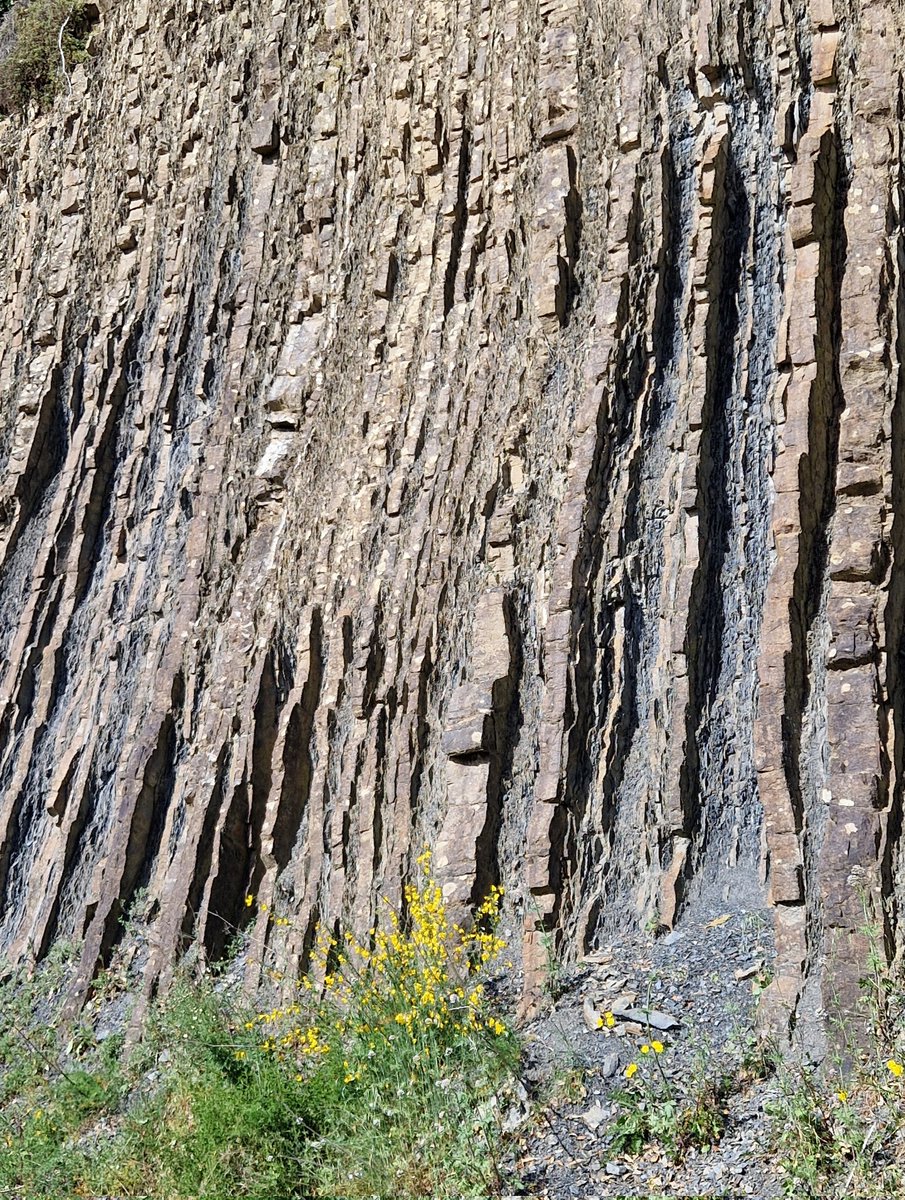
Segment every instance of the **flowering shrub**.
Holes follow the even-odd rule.
[[[298,983],[296,997],[245,1022],[234,1054],[241,1063],[260,1051],[278,1060],[311,1095],[331,1099],[311,1120],[315,1132],[329,1140],[332,1150],[315,1167],[322,1180],[314,1195],[375,1195],[375,1168],[392,1196],[453,1194],[460,1196],[487,1194],[498,1090],[514,1069],[519,1054],[516,1039],[489,1002],[487,972],[500,963],[506,942],[496,933],[503,890],[495,886],[475,914],[470,928],[451,920],[427,850],[418,858],[419,879],[405,889],[403,914],[386,905],[384,926],[372,928],[362,941],[350,932],[338,937],[320,930],[312,957],[312,971]]]
[[[11,972],[0,983],[0,1195],[33,1197],[116,1196],[123,1200],[182,1200],[233,1196],[251,1200],[484,1200],[505,1190],[501,1160],[501,1117],[516,1090],[517,1041],[491,1006],[491,974],[504,946],[496,928],[502,892],[494,888],[467,928],[452,921],[424,854],[418,880],[405,892],[402,915],[386,908],[381,925],[364,939],[320,937],[309,976],[288,1003],[263,1013],[247,1012],[236,994],[238,981],[207,973],[196,978],[181,973],[148,1015],[135,1059],[124,1060],[119,1034],[99,1043],[68,1030],[62,1043],[45,1006],[49,996],[65,996],[63,982],[76,967],[67,960],[57,976],[48,960],[30,985]],[[272,925],[283,927],[292,919],[270,912]]]
[[[500,956],[506,945],[495,931],[503,889],[494,887],[477,912],[472,929],[450,922],[440,887],[430,874],[430,853],[426,850],[417,861],[423,879],[405,889],[406,922],[388,907],[388,929],[369,929],[367,944],[347,932],[342,940],[321,932],[312,958],[318,975],[304,977],[299,985],[300,1001],[259,1014],[257,1022],[266,1032],[263,1048],[283,1058],[294,1057],[303,1073],[324,1056],[342,1055],[346,1083],[357,1080],[377,1062],[384,1063],[388,1052],[401,1053],[414,1069],[436,1060],[456,1060],[483,1046],[485,1037],[506,1038],[507,1028],[487,1003],[481,972]],[[322,988],[315,980],[322,975]]]

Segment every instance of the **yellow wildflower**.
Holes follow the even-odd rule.
[[[893,1059],[891,1059],[886,1061],[886,1066],[893,1076],[898,1077],[902,1076],[905,1067],[900,1063]]]
[[[663,1052],[665,1046],[659,1041],[653,1040],[650,1045],[655,1054],[659,1054]]]
[[[638,1069],[638,1065],[633,1062],[628,1065],[625,1069],[624,1073],[626,1078],[631,1079],[636,1073]]]

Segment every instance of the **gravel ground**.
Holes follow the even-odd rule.
[[[745,1071],[754,1047],[755,994],[768,978],[772,958],[771,925],[763,910],[723,907],[718,900],[699,903],[671,934],[616,941],[592,953],[558,985],[559,996],[552,1008],[527,1029],[526,1085],[539,1092],[559,1077],[562,1097],[552,1102],[522,1138],[511,1164],[522,1188],[513,1194],[555,1200],[641,1196],[774,1198],[782,1195],[782,1176],[771,1159],[764,1104],[778,1092],[776,1082]],[[636,1156],[618,1155],[611,1145],[612,1125],[620,1110],[614,1095],[626,1086],[625,1067],[640,1062],[642,1071],[653,1071],[651,1052],[643,1057],[639,1048],[656,1037],[665,1045],[658,1061],[668,1079],[681,1087],[697,1072],[710,1080],[727,1071],[739,1080],[726,1103],[726,1129],[719,1143],[706,1151],[690,1149],[678,1164],[654,1145]],[[671,1027],[659,1033],[637,1018],[619,1016],[634,1008]],[[593,1028],[596,1015],[615,1010],[614,1027]]]

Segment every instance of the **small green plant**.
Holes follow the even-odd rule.
[[[897,1060],[891,1059],[860,1070],[832,1088],[827,1075],[801,1065],[780,1075],[781,1096],[766,1107],[772,1122],[774,1143],[779,1152],[786,1194],[804,1200],[872,1198],[880,1194],[892,1200],[905,1194],[905,1164],[902,1160],[901,1139],[905,1123],[902,1106],[905,1095],[899,1081],[903,1070]]]
[[[640,1061],[633,1061],[625,1069],[626,1086],[615,1095],[620,1112],[612,1128],[612,1147],[616,1153],[638,1154],[647,1144],[657,1143],[676,1160],[680,1160],[689,1149],[710,1147],[719,1142],[726,1124],[725,1101],[731,1089],[731,1080],[724,1074],[715,1079],[708,1074],[708,1063],[703,1059],[691,1074],[685,1085],[681,1086],[667,1075],[661,1059],[667,1048],[657,1039],[640,1047]]]
[[[655,937],[659,932],[663,928],[659,908],[655,907],[646,920],[644,924],[644,931],[652,937]]]
[[[535,899],[533,903],[533,911],[535,927],[544,957],[543,968],[543,992],[549,1000],[556,1001],[563,993],[566,986],[566,974],[562,960],[557,952],[554,932],[548,926],[547,919],[542,913]]]
[[[87,37],[92,25],[91,12],[83,0],[20,0],[9,5],[3,20],[3,47],[0,51],[0,112],[10,112],[25,108],[33,102],[41,106],[48,104],[63,83],[66,72],[87,58]]]

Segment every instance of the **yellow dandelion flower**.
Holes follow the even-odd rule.
[[[905,1068],[901,1063],[893,1059],[889,1059],[886,1063],[887,1068],[894,1077],[901,1077]]]
[[[625,1069],[624,1073],[626,1078],[630,1079],[636,1074],[638,1069],[638,1065],[633,1062],[628,1065]]]
[[[252,894],[246,894],[244,902],[246,907],[251,907],[254,902],[254,898]]]
[[[847,1091],[841,1090],[836,1093],[838,1099],[840,1103],[844,1103],[848,1100],[848,1096]]]
[[[640,1048],[640,1052],[645,1055],[648,1054],[651,1048],[648,1044],[642,1044]]]
[[[604,1018],[605,1025],[609,1028],[613,1028],[616,1023],[616,1019],[614,1014],[610,1011],[609,1011],[604,1014]]]
[[[664,1050],[664,1046],[662,1042],[655,1040],[653,1040],[650,1045],[655,1054],[661,1054]]]

